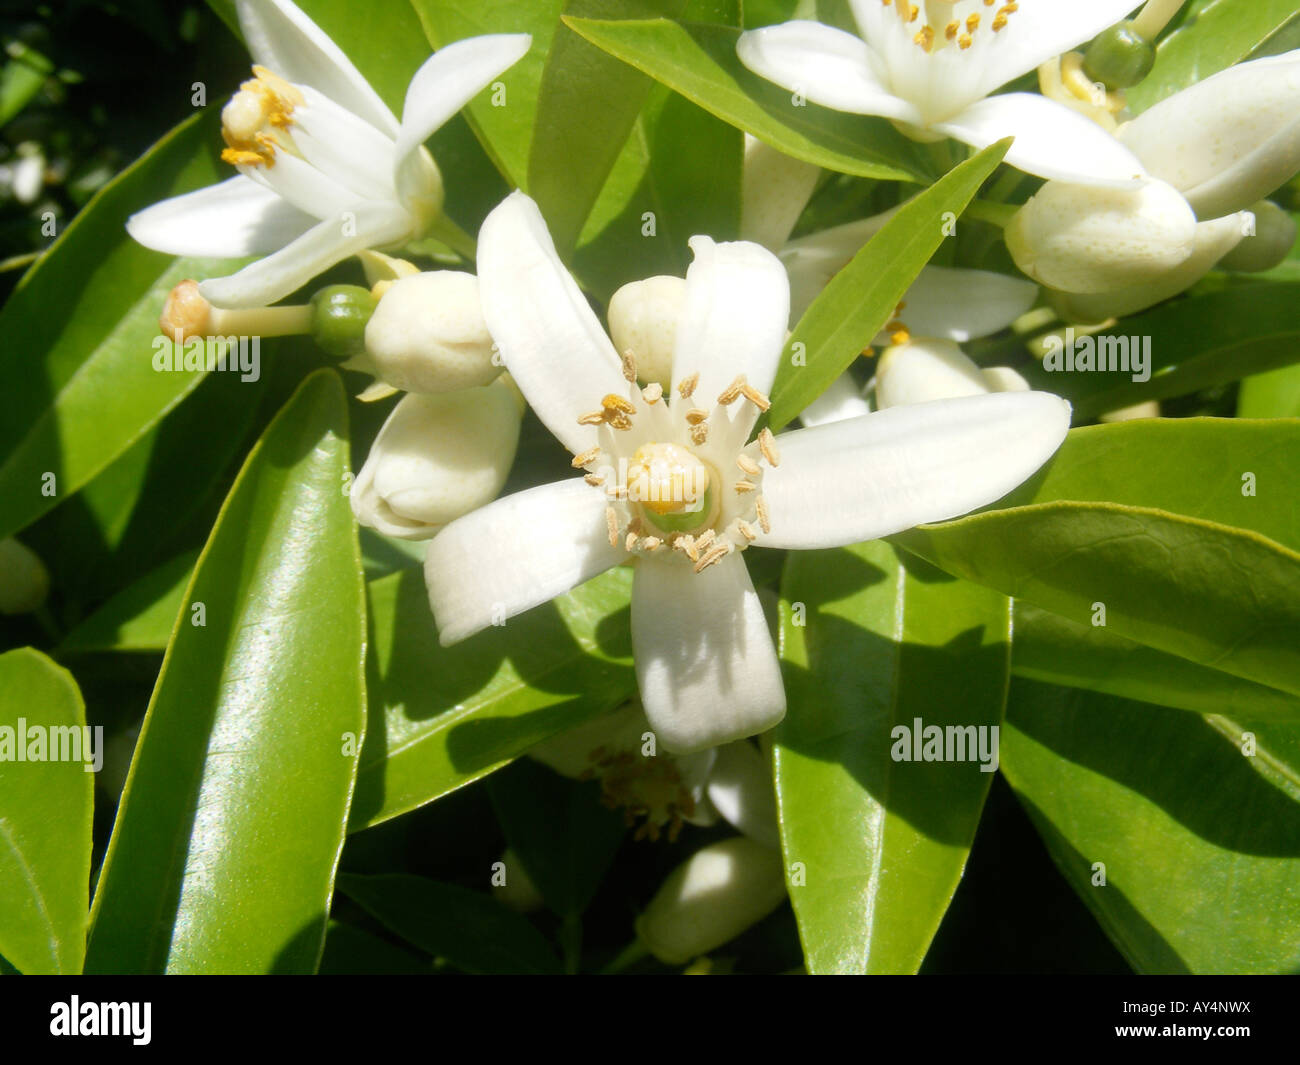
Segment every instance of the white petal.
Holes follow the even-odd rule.
[[[961,342],[996,333],[1007,327],[1032,307],[1038,295],[1038,286],[1029,281],[994,272],[933,266],[926,266],[904,296],[905,307],[901,317],[912,336],[941,338]]]
[[[764,614],[742,558],[737,552],[698,574],[676,559],[641,558],[637,566],[632,599],[632,635],[638,680],[644,708],[662,747],[672,753],[689,753],[763,732],[782,720],[786,704],[778,660]]]
[[[398,122],[387,106],[337,45],[298,8],[287,0],[236,0],[237,14],[250,52],[256,62],[289,81],[311,86],[390,136],[397,137]]]
[[[1089,119],[1063,105],[1033,93],[1009,93],[980,100],[947,121],[937,123],[931,128],[979,149],[1011,135],[1016,138],[1005,158],[1006,163],[1030,174],[1082,184],[1125,185],[1141,179],[1145,172],[1139,160],[1118,140]]]
[[[757,242],[775,253],[781,250],[811,197],[822,170],[815,165],[793,158],[746,133],[743,174],[742,211],[740,234],[743,240]]]
[[[399,167],[406,157],[496,78],[526,54],[531,44],[529,34],[496,34],[468,38],[441,48],[424,63],[413,77],[406,94],[400,130],[397,140],[396,156]]]
[[[776,849],[780,846],[772,773],[767,760],[755,745],[745,740],[719,747],[707,787],[707,795],[715,809],[732,825],[749,837]]]
[[[1002,366],[982,368],[981,374],[990,391],[999,392],[1023,392],[1032,391],[1031,384],[1014,368]]]
[[[1045,62],[1088,42],[1099,33],[1125,18],[1138,4],[1137,0],[1088,0],[1078,3],[1062,3],[1054,0],[1021,3],[1019,10],[1009,15],[1006,26],[990,40],[980,41],[988,44],[980,90],[981,94],[987,94]],[[862,4],[871,0],[855,0]]]
[[[142,245],[168,254],[201,257],[239,257],[270,252],[282,247],[311,227],[317,220],[283,200],[278,194],[241,174],[215,185],[159,202],[131,216],[127,223],[128,234]]]
[[[935,338],[917,337],[908,343],[888,348],[880,357],[876,378],[876,395],[878,406],[882,409],[938,400],[986,394],[991,390],[979,367],[965,355],[955,342]]]
[[[381,247],[403,239],[409,225],[405,215],[388,208],[356,207],[352,219],[329,219],[321,222],[279,251],[246,267],[231,276],[201,281],[200,293],[216,307],[257,307],[269,305],[289,295],[338,262],[369,247]]]
[[[1157,176],[1181,190],[1201,219],[1212,219],[1244,209],[1289,180],[1300,166],[1300,50],[1248,62],[1220,72],[1160,102],[1121,128],[1118,135]]]
[[[706,407],[741,374],[760,392],[770,391],[784,347],[789,315],[789,286],[784,267],[774,255],[756,243],[738,242],[717,244],[707,237],[695,236],[689,243],[695,258],[687,272],[685,309],[677,330],[673,364],[674,385],[694,373],[700,374],[696,392],[700,405]]]
[[[920,122],[920,112],[911,104],[893,95],[886,86],[879,61],[871,49],[857,36],[816,22],[798,20],[742,33],[737,44],[737,54],[746,67],[760,76],[823,106],[845,112],[876,115],[907,122]]]
[[[494,502],[449,524],[430,544],[425,565],[425,578],[442,645],[451,645],[495,623],[546,602],[619,563],[626,556],[623,547],[609,545],[605,517],[606,499],[603,491],[576,479],[536,487]]]
[[[295,146],[301,151],[306,161],[359,197],[396,200],[394,177],[395,152],[393,140],[349,111],[310,87],[302,88],[307,103],[295,110],[293,136]]]
[[[834,380],[824,393],[807,406],[798,416],[805,428],[848,419],[870,413],[872,408],[852,374],[846,371]]]
[[[773,531],[761,537],[763,546],[809,549],[835,547],[882,537],[922,524],[950,519],[998,500],[1029,477],[1057,450],[1069,427],[1070,407],[1066,402],[1045,392],[992,394],[893,408],[851,420],[781,435],[777,440],[782,455],[779,467],[765,474],[763,488]]]
[[[595,446],[597,437],[594,427],[577,425],[579,415],[599,409],[603,395],[628,391],[618,356],[583,294],[561,262],[537,205],[520,191],[505,199],[484,221],[478,244],[478,270],[484,317],[508,370],[539,418],[561,442],[576,454]]]

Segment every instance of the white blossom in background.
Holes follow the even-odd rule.
[[[237,167],[238,176],[211,187],[163,201],[132,216],[126,227],[134,239],[148,247],[176,255],[214,257],[267,256],[234,274],[201,282],[202,296],[218,307],[263,306],[283,298],[334,264],[365,249],[399,246],[428,232],[440,216],[443,200],[442,176],[423,142],[501,73],[523,56],[530,44],[529,35],[494,35],[465,39],[437,51],[416,73],[407,91],[400,123],[336,44],[289,0],[236,0],[240,26],[254,60],[254,75],[223,109],[224,159]]]
[[[1132,153],[1088,118],[1057,102],[1032,93],[993,94],[999,88],[1111,26],[1135,7],[1133,0],[1089,0],[1085,3],[1039,0],[987,4],[980,0],[850,0],[858,35],[808,20],[750,30],[739,37],[738,56],[750,70],[810,101],[840,111],[885,117],[914,139],[937,140],[950,137],[980,149],[1010,135],[1015,137],[1005,162],[1031,174],[1088,183],[1124,185],[1143,175],[1142,165]]]
[[[773,640],[741,554],[750,545],[803,549],[843,546],[959,515],[997,500],[1033,473],[1058,448],[1069,426],[1069,404],[1044,393],[996,394],[895,409],[775,437],[766,431],[751,439],[783,352],[788,320],[788,281],[777,257],[753,243],[718,244],[696,236],[674,351],[671,391],[637,382],[635,367],[619,355],[558,256],[535,203],[516,192],[488,216],[479,238],[479,276],[484,314],[507,369],[540,419],[572,453],[582,476],[508,496],[451,523],[430,544],[424,573],[441,639],[447,645],[548,600],[618,563],[636,561],[631,617],[637,675],[644,708],[665,750],[687,754],[761,732],[781,720],[786,703]]]

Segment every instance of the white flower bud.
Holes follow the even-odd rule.
[[[945,399],[979,395],[997,391],[1029,391],[1028,383],[1015,371],[1006,367],[982,369],[969,359],[954,341],[921,337],[887,349],[880,358],[876,376],[876,399],[879,408],[902,406]]]
[[[1173,185],[1185,196],[1200,219],[1213,219],[1242,210],[1288,181],[1300,168],[1300,54],[1300,50],[1238,64],[1157,103],[1118,131],[1118,136],[1153,175]]]
[[[685,306],[686,284],[685,279],[672,276],[658,276],[625,285],[614,294],[609,304],[608,317],[611,338],[620,355],[631,353],[635,361],[639,378],[645,383],[659,383],[665,390],[670,387],[677,326]]]
[[[360,523],[391,537],[413,540],[430,538],[445,524],[493,500],[504,485],[516,452],[523,405],[514,383],[504,377],[488,386],[444,394],[410,394],[397,404],[377,436],[351,490],[352,509]]]
[[[503,368],[493,362],[493,341],[482,315],[477,277],[461,272],[439,271],[400,277],[386,288],[365,329],[366,361],[377,377],[402,391],[417,393],[441,393],[486,385],[499,375]]]
[[[1218,265],[1223,269],[1240,272],[1261,272],[1273,269],[1285,261],[1296,242],[1297,226],[1292,216],[1274,203],[1262,201],[1251,207],[1249,213],[1254,219],[1253,232],[1248,232],[1239,244],[1220,260]]]
[[[493,897],[508,908],[520,913],[532,913],[544,908],[545,901],[516,852],[507,847],[501,858],[501,879],[493,878],[491,888]]]
[[[1066,321],[1083,324],[1100,322],[1138,312],[1179,294],[1200,280],[1216,263],[1242,240],[1248,221],[1244,215],[1239,214],[1198,224],[1192,254],[1176,267],[1150,282],[1093,294],[1049,293],[1050,303]]]
[[[1096,293],[1153,282],[1191,256],[1196,236],[1196,218],[1180,192],[1162,181],[1151,181],[1135,187],[1109,188],[1049,181],[1014,217],[1004,231],[1006,245],[1018,267],[1030,277],[1051,288],[1072,293]]]
[[[741,239],[758,243],[774,252],[779,252],[784,246],[814,191],[821,172],[820,167],[786,155],[746,133],[743,170]]]
[[[704,847],[672,872],[635,924],[640,941],[658,958],[667,964],[681,965],[730,941],[776,909],[786,897],[783,865],[780,852],[741,835]]]
[[[10,615],[26,613],[35,610],[43,604],[48,593],[49,579],[48,573],[40,558],[32,551],[16,539],[0,540],[0,614]]]

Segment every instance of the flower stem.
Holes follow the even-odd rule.
[[[965,212],[969,216],[992,224],[1004,229],[1020,208],[1016,205],[979,200],[975,200],[968,205]]]
[[[445,244],[469,262],[474,262],[477,254],[476,240],[443,212],[428,234]]]
[[[600,975],[610,975],[620,973],[648,955],[648,950],[639,939],[629,944],[607,965],[601,971]]]
[[[1148,41],[1154,42],[1156,38],[1182,7],[1183,0],[1149,0],[1133,22],[1133,28]]]

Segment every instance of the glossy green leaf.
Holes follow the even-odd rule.
[[[167,648],[186,594],[197,557],[196,553],[188,552],[175,558],[124,589],[70,632],[59,647],[60,654],[94,651],[134,651],[163,652]]]
[[[1255,421],[1242,419],[1188,418],[1184,419],[1150,419],[1073,429],[1050,463],[998,504],[1003,507],[1068,500],[1106,502],[1153,508],[1253,531],[1300,552],[1300,498],[1293,489],[1295,471],[1300,464],[1300,420]]]
[[[620,566],[561,597],[448,649],[440,646],[421,571],[406,571],[372,583],[369,588],[372,628],[368,683],[373,722],[362,755],[350,828],[354,831],[414,809],[499,768],[539,741],[620,704],[636,691],[629,635],[630,570]]]
[[[1015,604],[1012,670],[1016,676],[1111,694],[1134,700],[1206,714],[1220,713],[1252,719],[1300,721],[1300,697],[1213,669],[1155,649],[1117,635],[1108,628],[1073,621],[1022,601]]]
[[[11,341],[0,350],[0,372],[6,383],[0,398],[0,538],[18,530],[78,490],[126,450],[201,382],[202,373],[155,371],[153,364],[158,315],[168,291],[184,278],[225,274],[235,265],[229,260],[174,259],[143,248],[129,238],[123,226],[129,215],[155,201],[229,177],[216,152],[220,144],[215,111],[184,122],[93,198],[49,251],[27,273],[0,313],[0,329]]]
[[[1237,413],[1239,418],[1300,418],[1300,363],[1265,373],[1248,377],[1242,381],[1238,401]]]
[[[1087,625],[1102,614],[1107,627],[1121,636],[1258,683],[1300,695],[1300,658],[1294,650],[1300,641],[1300,554],[1258,534],[1150,508],[1104,503],[1063,501],[999,510],[901,534],[895,540],[943,569]]]
[[[361,876],[353,874],[339,874],[339,888],[392,931],[444,963],[471,974],[557,974],[561,968],[547,941],[526,919],[501,905],[485,893],[410,875]]]
[[[746,70],[735,54],[738,31],[729,27],[679,24],[663,19],[615,21],[569,19],[566,24],[589,41],[672,88],[706,110],[789,155],[841,173],[889,180],[928,181],[929,169],[916,146],[882,120],[832,111],[812,104],[796,104],[791,94]]]
[[[1298,16],[1294,0],[1212,0],[1198,13],[1165,37],[1159,44],[1155,66],[1145,80],[1126,93],[1130,108],[1136,113],[1144,110],[1163,99],[1249,57],[1275,33]]]
[[[0,899],[0,953],[19,971],[29,974],[80,973],[85,950],[90,869],[93,792],[92,758],[103,753],[86,727],[82,697],[73,676],[33,649],[25,648],[0,655]]]
[[[563,24],[553,39],[539,87],[536,118],[529,158],[528,190],[538,203],[562,257],[568,258],[651,90],[652,80],[584,39]],[[566,0],[562,23],[572,18],[629,18],[679,15],[686,0]],[[599,108],[590,107],[590,100],[600,100]]]
[[[1252,767],[1252,760],[1218,728],[1189,714],[1082,691],[1018,681],[1012,687],[1003,746],[1003,770],[1042,835],[1058,867],[1134,967],[1147,973],[1291,973],[1300,968],[1300,803]],[[1252,759],[1266,758],[1270,753],[1262,747]],[[1292,738],[1300,726],[1284,726]]]
[[[946,223],[960,215],[999,164],[1010,144],[1008,139],[983,150],[905,204],[827,285],[793,329],[771,394],[770,426],[777,430],[791,421],[858,357],[893,316],[899,303],[917,275],[952,231]]]
[[[782,586],[781,641],[789,703],[787,717],[775,732],[774,758],[784,854],[808,970],[813,973],[914,972],[918,968],[958,885],[996,764],[996,742],[1007,686],[1011,609],[1006,597],[940,573],[880,541],[839,550],[791,553]],[[952,731],[954,761],[912,760],[929,726]],[[977,729],[989,757],[981,764]]]
[[[533,37],[529,52],[498,79],[505,88],[504,106],[494,105],[491,90],[479,95],[466,109],[468,121],[507,182],[528,192],[529,153],[537,114],[538,98],[543,72],[565,0],[531,0],[525,5],[516,0],[410,0],[430,43],[437,49],[458,40],[482,34],[528,32]]]
[[[1123,352],[1119,338],[1127,338],[1129,351],[1144,338],[1150,338],[1150,380],[1134,381],[1132,372],[1112,371],[1049,372],[1034,366],[1025,374],[1034,387],[1062,395],[1073,403],[1077,420],[1149,400],[1161,400],[1228,383],[1295,363],[1300,356],[1300,282],[1271,282],[1235,286],[1227,290],[1177,299],[1130,318],[1094,338],[1094,344],[1106,339],[1109,352]]]
[[[565,918],[576,919],[588,906],[626,833],[621,815],[600,804],[600,787],[593,782],[576,783],[525,757],[489,778],[487,787],[507,842],[550,909]]]
[[[326,370],[307,379],[249,456],[199,561],[154,693],[116,820],[94,903],[88,969],[98,972],[311,972],[319,958],[365,720],[363,590],[355,526],[346,498],[347,438],[345,397],[337,376]]]

